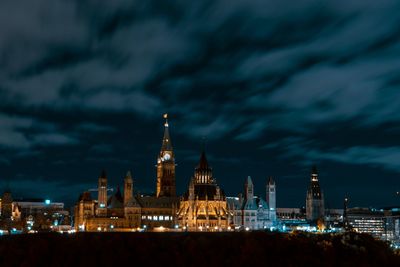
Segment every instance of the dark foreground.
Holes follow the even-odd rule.
[[[391,250],[386,243],[375,240],[367,235],[348,234],[332,236],[328,235],[282,234],[255,232],[251,233],[115,233],[89,233],[73,235],[47,234],[4,236],[0,238],[0,266],[121,266],[127,264],[126,266],[252,266],[256,265],[263,266],[400,266],[400,257]]]

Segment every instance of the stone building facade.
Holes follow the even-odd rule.
[[[276,206],[276,198],[275,183],[272,178],[269,178],[266,187],[266,200],[254,195],[254,183],[249,175],[245,182],[244,191],[244,195],[240,194],[239,197],[234,197],[228,198],[228,203],[229,209],[233,214],[233,224],[236,229],[253,230],[257,230],[266,229],[277,225]]]
[[[306,204],[306,217],[308,221],[314,222],[318,220],[319,219],[324,219],[325,212],[324,205],[324,199],[323,192],[321,189],[319,182],[318,172],[316,166],[313,166],[311,174],[311,178],[309,186],[307,191]]]
[[[161,149],[157,161],[157,166],[156,191],[155,195],[144,195],[134,194],[134,186],[132,176],[129,171],[124,179],[123,193],[118,187],[114,194],[108,196],[108,179],[105,171],[102,172],[98,179],[97,199],[93,199],[90,192],[84,192],[80,197],[74,211],[75,217],[75,229],[78,231],[134,231],[142,229],[173,228],[176,223],[175,216],[179,203],[179,199],[176,195],[175,176],[175,158],[169,131],[169,125],[167,119],[167,115],[164,115],[165,120],[164,127],[164,134]]]
[[[180,226],[187,231],[223,231],[227,230],[230,224],[231,215],[229,213],[226,200],[226,197],[223,191],[218,185],[213,175],[212,169],[209,165],[204,150],[201,155],[199,164],[195,169],[194,175],[191,179],[187,191],[181,199],[179,210],[177,214],[177,219]]]

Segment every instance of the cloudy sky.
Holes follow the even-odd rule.
[[[242,192],[245,176],[252,175],[256,193],[265,196],[265,180],[271,175],[277,180],[278,207],[303,207],[312,164],[317,164],[328,207],[341,207],[343,198],[350,196],[350,206],[386,206],[399,204],[400,175],[400,39],[400,5],[398,0],[273,1],[249,0],[193,1],[61,0],[2,0],[0,4],[0,187],[4,189],[9,183],[15,197],[46,197],[72,205],[81,191],[96,187],[97,178],[103,168],[107,170],[112,187],[120,184],[127,170],[132,170],[137,191],[150,193],[155,191],[155,161],[161,145],[163,113],[169,112],[172,140],[176,151],[178,192],[184,192],[199,157],[203,136],[207,141],[207,153],[218,182],[229,196]]]

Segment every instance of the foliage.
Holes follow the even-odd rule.
[[[400,266],[400,255],[396,255],[389,247],[387,243],[375,240],[371,236],[353,233],[348,233],[339,235],[325,234],[309,234],[303,233],[287,234],[259,232],[243,233],[80,233],[75,235],[47,234],[4,236],[0,238],[0,266],[117,266],[128,262],[133,266],[238,266],[266,265],[273,266]]]

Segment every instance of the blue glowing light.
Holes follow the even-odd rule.
[[[48,205],[52,202],[48,199],[46,199],[45,202],[46,205]]]

